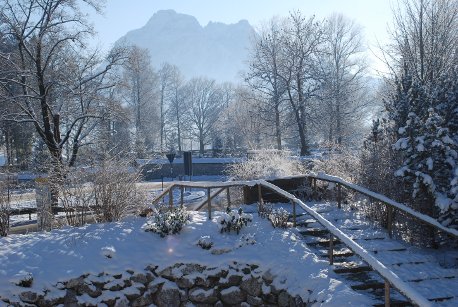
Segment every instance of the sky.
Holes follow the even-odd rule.
[[[388,40],[387,28],[392,20],[391,7],[394,0],[107,0],[104,15],[91,14],[90,18],[98,34],[94,41],[95,44],[106,50],[110,48],[115,41],[131,30],[140,28],[145,25],[156,11],[166,9],[172,9],[179,13],[193,15],[204,27],[209,21],[228,23],[235,23],[242,19],[246,19],[254,27],[274,16],[287,16],[290,11],[298,9],[307,16],[315,15],[320,18],[324,18],[334,13],[342,13],[362,26],[369,49],[368,53],[370,61],[376,62],[373,52],[378,53],[377,43],[384,45]],[[380,62],[374,64],[380,67]]]

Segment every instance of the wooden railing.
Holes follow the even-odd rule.
[[[229,189],[233,187],[242,187],[246,186],[251,187],[257,186],[259,202],[263,203],[262,194],[262,188],[268,189],[290,201],[292,205],[292,209],[293,225],[296,226],[296,206],[299,206],[315,219],[325,228],[329,231],[331,235],[329,247],[329,257],[331,265],[333,261],[333,244],[334,238],[338,239],[363,260],[374,270],[380,274],[385,280],[385,304],[389,307],[390,297],[390,286],[395,288],[414,304],[421,306],[430,306],[433,304],[425,298],[416,290],[406,283],[368,252],[320,214],[308,206],[301,200],[292,194],[264,180],[255,180],[253,181],[240,181],[203,183],[181,182],[175,182],[157,196],[153,203],[154,204],[160,201],[164,196],[169,195],[169,205],[173,207],[173,189],[177,187],[181,188],[181,196],[180,205],[183,206],[183,192],[184,188],[198,188],[207,190],[207,199],[206,203],[208,212],[208,218],[212,219],[212,204],[211,189],[220,189],[218,194],[227,189],[227,195],[228,207],[231,203]],[[454,237],[458,237],[458,231],[445,227],[431,217],[419,213],[406,206],[377,193],[347,182],[340,178],[322,174],[324,175],[308,175],[298,176],[295,178],[309,178],[312,183],[312,187],[316,185],[317,180],[332,182],[337,185],[337,201],[339,208],[342,202],[341,189],[342,186],[346,188],[370,197],[385,204],[391,211],[395,210],[399,210],[445,233]]]

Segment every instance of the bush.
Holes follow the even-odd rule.
[[[280,209],[275,209],[269,214],[268,218],[271,222],[274,228],[275,227],[286,228],[289,217],[289,213],[283,208],[278,208]]]
[[[232,210],[231,211],[229,207],[226,209],[226,213],[222,213],[222,215],[218,217],[217,222],[221,233],[226,232],[235,231],[238,235],[242,227],[247,225],[248,223],[252,221],[252,215],[250,214],[243,213],[243,211],[240,207],[238,210]]]
[[[214,243],[212,241],[210,236],[200,236],[202,237],[198,240],[197,245],[199,246],[203,249],[207,250],[211,249]]]
[[[190,221],[190,216],[186,209],[178,207],[168,208],[164,206],[158,206],[148,222],[144,226],[144,230],[158,233],[162,237],[169,235],[177,234],[181,232],[182,228]]]
[[[140,173],[129,168],[126,163],[116,160],[104,161],[95,174],[94,183],[95,211],[102,219],[102,221],[107,222],[117,221],[129,213],[132,213],[142,207],[146,200],[145,195],[140,192],[136,185],[140,177]]]
[[[258,212],[258,216],[260,216],[262,218],[268,218],[273,209],[273,205],[269,203],[258,202],[257,204]]]
[[[247,160],[241,163],[235,163],[230,165],[226,170],[228,174],[238,180],[249,180],[258,179],[275,178],[302,174],[305,170],[304,166],[297,160],[291,158],[291,153],[288,151],[272,150],[260,150],[250,156]]]

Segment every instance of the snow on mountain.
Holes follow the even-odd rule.
[[[254,30],[247,20],[242,20],[235,24],[226,24],[212,21],[205,26],[201,26],[195,17],[170,10],[162,10],[155,13],[144,27],[129,32],[117,42],[137,45],[150,51],[153,66],[157,68],[165,61],[178,66],[186,77],[205,76],[221,81],[232,81],[236,80],[240,71],[244,68],[248,53],[250,37],[254,34]]]

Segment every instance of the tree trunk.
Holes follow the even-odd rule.
[[[276,134],[277,148],[278,150],[282,150],[281,132],[281,128],[280,115],[279,108],[278,104],[276,104],[275,109],[275,124]]]

